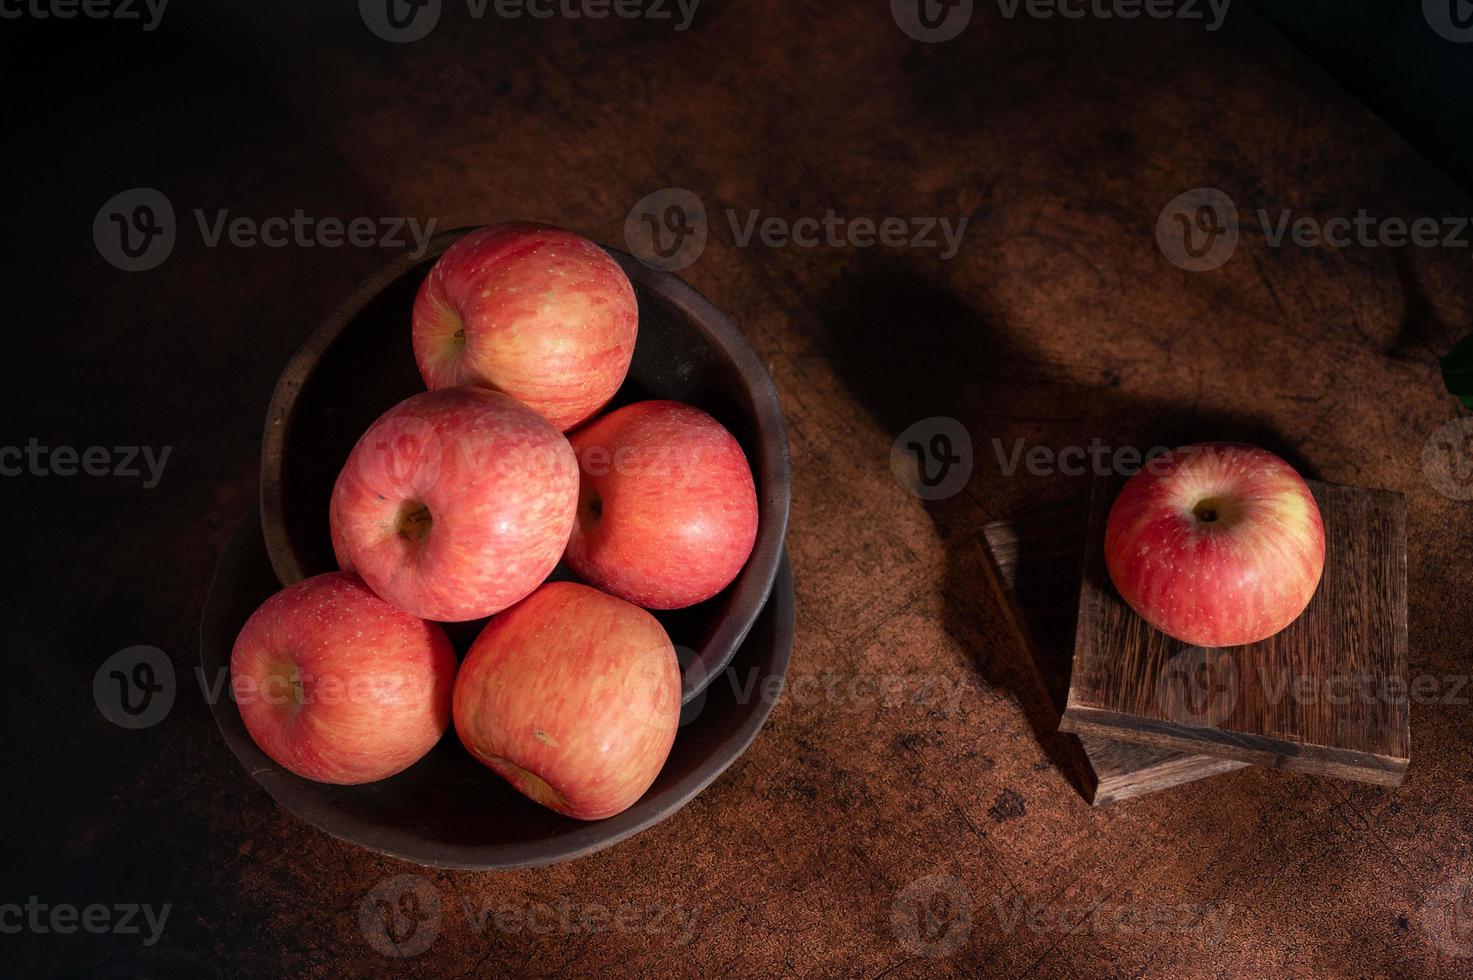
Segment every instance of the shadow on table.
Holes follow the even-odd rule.
[[[954,640],[972,650],[983,680],[1014,695],[1051,762],[1071,775],[1081,791],[1077,745],[1056,730],[1068,684],[1067,665],[1032,664],[1017,643],[990,640],[985,595],[993,594],[983,564],[982,523],[1086,504],[1089,470],[1076,476],[1030,472],[1025,458],[1028,448],[1089,447],[1095,439],[1108,446],[1147,448],[1213,439],[1250,442],[1278,453],[1307,476],[1315,476],[1283,439],[1257,418],[1209,413],[1196,407],[1137,397],[1122,390],[1109,351],[1100,351],[1091,377],[1079,378],[1079,361],[1055,363],[983,301],[967,301],[950,291],[931,268],[923,275],[906,260],[875,254],[839,281],[821,306],[830,312],[821,325],[821,345],[846,387],[892,440],[922,420],[938,417],[958,420],[971,436],[973,471],[965,486],[951,496],[923,502],[945,551],[945,627]],[[1035,591],[1035,577],[1058,574],[1058,556],[1022,554],[1017,562],[1020,595]],[[873,457],[887,458],[888,442]],[[1054,631],[1055,641],[1068,642],[1061,631]]]

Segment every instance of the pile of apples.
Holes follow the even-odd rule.
[[[616,262],[594,243],[551,226],[517,223],[483,228],[459,240],[435,264],[418,293],[412,316],[413,352],[428,390],[392,407],[362,434],[336,481],[329,506],[332,541],[341,571],[308,578],[273,595],[245,622],[232,651],[232,689],[251,738],[275,762],[306,779],[355,785],[387,778],[413,765],[440,741],[451,721],[468,752],[527,797],[566,816],[589,820],[620,813],[645,794],[668,757],[679,722],[682,683],[674,646],[649,609],[676,609],[704,601],[722,591],[744,567],[756,539],[758,511],[752,470],[736,439],[710,415],[674,401],[642,401],[598,416],[626,378],[639,328],[634,288]],[[461,663],[440,624],[491,618]],[[546,582],[560,560],[583,582]]]

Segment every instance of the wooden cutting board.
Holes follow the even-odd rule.
[[[1158,749],[1193,753],[1391,786],[1402,783],[1410,753],[1407,632],[1405,499],[1398,493],[1309,481],[1326,528],[1326,566],[1319,588],[1304,613],[1280,634],[1255,644],[1215,650],[1189,646],[1149,626],[1119,597],[1104,566],[1103,541],[1106,517],[1120,483],[1110,478],[1096,479],[1091,498],[1077,611],[1074,664],[1061,728],[1084,737],[1110,737]]]
[[[1043,700],[1053,709],[1056,726],[1069,690],[1081,565],[1087,523],[1084,505],[1071,509],[1016,520],[992,522],[984,527],[984,565],[1006,615],[1026,653]],[[1064,753],[1086,798],[1094,806],[1145,794],[1248,765],[1243,762],[1209,755],[1181,752],[1091,735],[1064,735]]]

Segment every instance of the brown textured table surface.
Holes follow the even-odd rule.
[[[12,751],[0,812],[5,839],[2,902],[171,904],[162,935],[0,934],[0,973],[571,975],[1399,976],[1468,975],[1467,885],[1473,877],[1468,694],[1443,679],[1467,675],[1473,569],[1465,559],[1470,504],[1440,493],[1422,467],[1428,439],[1457,415],[1435,362],[1469,323],[1468,248],[1272,247],[1254,214],[1457,216],[1473,205],[1401,140],[1240,5],[1214,33],[1197,22],[1006,19],[984,4],[957,40],[914,44],[880,3],[769,2],[702,4],[689,31],[649,20],[473,20],[452,3],[428,39],[399,46],[375,38],[351,9],[171,8],[156,31],[85,22],[20,25],[18,34],[70,46],[64,77],[48,73],[26,121],[54,125],[15,208],[39,241],[11,267],[21,299],[7,441],[173,448],[161,480],[18,477],[5,484],[26,567],[9,578],[7,729]],[[195,216],[414,216],[445,228],[506,218],[541,218],[619,246],[633,204],[667,186],[692,190],[710,214],[708,246],[682,275],[741,324],[774,373],[790,426],[795,482],[790,546],[798,591],[793,686],[748,754],[686,809],[641,836],[571,865],[511,873],[422,873],[442,901],[440,932],[427,952],[395,966],[359,930],[363,897],[382,880],[417,869],[340,843],[279,810],[228,753],[192,680],[198,613],[219,550],[255,496],[258,431],[276,372],[303,338],[389,252],[378,248],[208,247]],[[980,526],[1079,494],[1087,477],[1005,471],[1014,447],[1143,446],[1207,437],[1245,438],[1277,450],[1315,479],[1397,490],[1407,495],[1410,669],[1443,685],[1413,710],[1411,771],[1395,791],[1253,768],[1093,811],[1051,759],[1019,650],[978,566]],[[969,217],[960,249],[740,244],[726,214],[818,218]],[[138,185],[160,188],[177,211],[178,243],[159,268],[129,275],[101,261],[88,231],[103,200]],[[162,648],[184,682],[167,719],[138,733],[114,727],[91,701],[92,674],[110,653],[138,643]],[[1179,193],[1220,187],[1244,219],[1238,251],[1218,270],[1190,273],[1167,261],[1154,236],[1158,212]],[[930,503],[907,492],[890,471],[890,445],[906,427],[935,416],[957,419],[971,435],[975,465],[964,492]],[[36,51],[16,51],[15,74],[43,67]]]

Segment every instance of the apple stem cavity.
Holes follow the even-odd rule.
[[[1232,507],[1224,498],[1214,497],[1208,497],[1198,500],[1191,508],[1191,513],[1198,523],[1203,525],[1226,524],[1230,519],[1232,512]]]
[[[453,305],[445,304],[442,309],[447,326],[454,326],[453,330],[449,331],[448,352],[449,356],[453,358],[461,354],[467,346],[467,337],[464,319],[459,309]]]
[[[278,704],[287,712],[294,714],[305,702],[305,692],[301,675],[294,660],[286,656],[281,656],[267,675],[270,695],[279,698]]]
[[[396,524],[397,534],[411,544],[420,544],[430,533],[433,522],[432,516],[428,506],[419,501],[411,500],[401,505]]]

